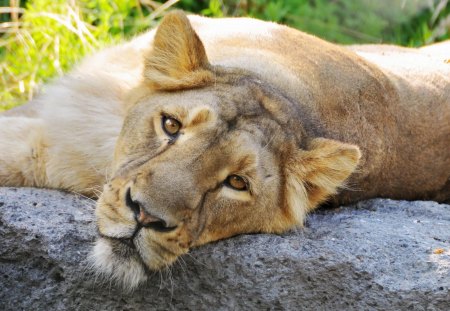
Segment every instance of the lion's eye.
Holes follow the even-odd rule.
[[[246,180],[244,178],[237,175],[232,175],[228,176],[225,182],[226,185],[236,190],[240,191],[244,191],[248,189],[248,185]]]
[[[181,128],[181,123],[177,120],[171,117],[164,116],[162,119],[162,126],[166,134],[170,136],[174,136],[178,134]]]

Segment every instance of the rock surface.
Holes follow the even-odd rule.
[[[245,235],[211,244],[192,251],[169,270],[154,274],[146,285],[134,293],[124,293],[110,284],[98,284],[86,268],[85,258],[96,235],[93,202],[74,195],[56,191],[32,189],[0,188],[0,310],[227,310],[441,310],[450,310],[450,206],[431,202],[410,202],[376,199],[339,209],[316,212],[310,216],[304,229],[282,235]]]

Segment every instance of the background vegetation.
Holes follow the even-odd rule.
[[[84,56],[106,45],[113,44],[139,33],[155,25],[160,17],[173,7],[196,13],[214,17],[229,16],[250,16],[290,25],[334,42],[347,44],[356,43],[393,43],[408,46],[418,46],[450,38],[450,0],[275,0],[271,1],[255,0],[171,0],[167,1],[131,0],[0,0],[0,111],[32,99],[38,87],[53,77],[64,73]]]

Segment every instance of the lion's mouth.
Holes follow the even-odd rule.
[[[135,250],[136,248],[136,247],[132,238],[128,238],[126,239],[117,239],[118,242],[126,246],[127,247]]]
[[[110,243],[114,246],[113,251],[117,250],[115,249],[122,250],[122,249],[125,250],[127,252],[132,252],[137,254],[138,256],[139,254],[133,240],[130,238],[122,239],[116,238],[102,237],[108,239]]]
[[[109,241],[114,244],[118,245],[122,245],[128,248],[136,250],[136,246],[134,242],[134,239],[136,235],[136,231],[131,237],[114,237],[104,234],[98,230],[97,231],[98,237]]]
[[[111,247],[111,251],[113,255],[123,259],[124,260],[133,257],[137,259],[145,266],[145,265],[133,240],[133,238],[119,238],[111,237],[103,235],[100,235],[100,239],[105,240]]]
[[[181,252],[177,252],[172,249],[171,245],[167,245],[152,239],[143,239],[139,233],[132,236],[133,237],[122,238],[112,237],[99,233],[99,238],[96,243],[99,244],[104,245],[104,249],[101,253],[97,252],[96,257],[109,258],[114,258],[118,264],[123,265],[130,261],[137,262],[141,265],[146,274],[151,274],[151,272],[157,270],[170,264],[183,253],[187,251]]]

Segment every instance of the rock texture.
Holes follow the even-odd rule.
[[[96,233],[92,202],[74,195],[51,190],[0,188],[0,310],[254,310],[450,310],[450,206],[431,202],[408,202],[377,199],[338,209],[317,212],[309,217],[305,229],[282,235],[246,235],[208,245],[194,250],[170,269],[153,275],[145,286],[133,293],[124,293],[110,284],[98,284],[86,268],[85,259]]]

